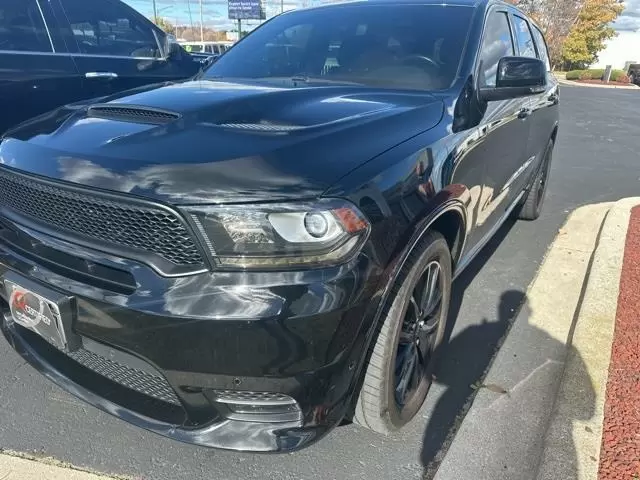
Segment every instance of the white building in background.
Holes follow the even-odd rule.
[[[604,68],[608,65],[612,65],[613,69],[620,69],[624,68],[626,62],[640,63],[640,31],[635,32],[629,31],[621,31],[616,38],[609,41],[605,49],[600,53],[598,62],[593,65],[593,68]]]

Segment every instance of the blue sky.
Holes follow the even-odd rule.
[[[615,68],[622,68],[627,61],[640,62],[640,0],[627,0],[625,3],[625,9],[623,13],[614,24],[614,28],[618,31],[618,36],[607,43],[607,47],[599,56],[599,60],[594,66],[603,67],[610,64]]]

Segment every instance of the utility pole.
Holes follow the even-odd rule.
[[[156,0],[153,0],[153,5],[154,23],[158,24],[158,20],[157,9]]]
[[[238,37],[238,42],[241,38],[242,33],[241,19],[239,18],[237,19]]]
[[[201,41],[204,41],[204,30],[203,11],[203,0],[200,0],[200,25],[201,37]]]
[[[281,0],[281,13],[285,12],[284,11],[284,0]]]
[[[191,8],[191,4],[190,0],[187,0],[187,4],[189,17],[190,26],[193,34],[194,27],[194,25],[193,18]]]

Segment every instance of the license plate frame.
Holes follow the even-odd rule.
[[[67,353],[78,349],[81,345],[81,338],[73,332],[72,327],[75,316],[75,298],[46,287],[37,282],[9,271],[2,278],[13,322],[36,333],[45,340],[60,350]]]

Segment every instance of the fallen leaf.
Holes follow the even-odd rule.
[[[589,426],[585,426],[585,431],[589,433],[593,433],[593,431]]]
[[[506,394],[508,393],[508,391],[501,387],[497,385],[493,384],[488,384],[486,385],[481,385],[481,388],[485,388],[495,393]]]

